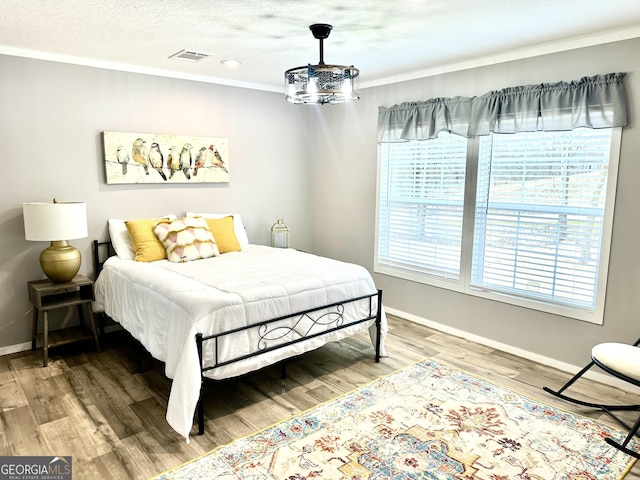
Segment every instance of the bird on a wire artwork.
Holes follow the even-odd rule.
[[[106,180],[108,184],[151,183],[225,183],[230,181],[228,142],[227,138],[153,134],[143,133],[113,132],[104,131],[103,136],[103,144],[105,163]]]

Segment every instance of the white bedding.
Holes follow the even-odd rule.
[[[171,263],[166,260],[144,263],[112,257],[105,262],[102,272],[96,280],[94,310],[105,313],[120,324],[145,346],[152,356],[166,363],[166,375],[173,380],[167,408],[167,422],[188,441],[201,386],[201,370],[194,337],[196,333],[211,334],[343,300],[378,292],[370,275],[363,267],[289,249],[278,249],[256,245],[246,245],[241,252],[233,252],[208,259],[184,263]],[[349,336],[368,328],[375,346],[375,326],[372,321],[321,335],[290,346],[208,371],[205,375],[215,379],[228,378],[252,371],[319,347],[328,342]],[[239,333],[219,346],[218,361],[228,360],[255,350],[259,337],[255,330]],[[366,317],[369,313],[369,299],[345,305],[344,323]],[[311,333],[323,331],[321,327],[304,318],[284,339],[295,338],[311,329]],[[211,364],[216,354],[212,344],[204,350],[204,365]],[[383,311],[382,326],[381,356],[385,356],[384,339],[387,329],[386,319]],[[373,298],[373,309],[375,313],[377,299]],[[290,328],[292,321],[282,321]]]

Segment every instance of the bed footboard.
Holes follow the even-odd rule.
[[[329,333],[374,320],[376,329],[375,344],[375,362],[379,364],[381,355],[382,295],[382,290],[378,289],[377,293],[361,296],[271,319],[244,327],[212,335],[206,336],[200,333],[196,334],[196,340],[201,369],[201,384],[200,395],[197,406],[198,434],[204,435],[204,408],[202,400],[202,395],[205,379],[205,372],[213,369],[280,349]],[[253,329],[258,332],[259,336],[255,352],[223,361],[218,359],[218,346],[221,339],[244,330]],[[344,310],[346,304],[368,300],[368,312],[363,318],[348,322],[344,322]],[[210,365],[204,365],[203,352],[205,342],[214,342],[215,354],[214,362]],[[304,327],[306,331],[301,333],[298,326],[304,321],[311,326]],[[286,327],[281,325],[281,321],[289,319],[293,321],[292,325]],[[320,331],[311,334],[312,328],[319,325],[323,327]],[[281,340],[288,336],[296,337],[285,341]]]

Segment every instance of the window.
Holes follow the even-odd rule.
[[[454,290],[598,323],[602,322],[620,135],[620,127],[549,132],[538,131],[509,134],[491,134],[470,139],[446,133],[430,140],[380,144],[375,271]]]
[[[391,267],[395,270],[405,272],[406,278],[421,280],[420,274],[430,275],[443,280],[459,281],[464,205],[467,140],[459,136],[444,134],[434,141],[416,141],[380,145],[381,161],[379,184],[379,198],[377,263],[382,267]]]

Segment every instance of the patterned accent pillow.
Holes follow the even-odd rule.
[[[200,217],[191,217],[173,221],[163,220],[156,222],[153,231],[164,247],[169,261],[178,263],[202,259],[220,255],[219,250],[205,220]]]

